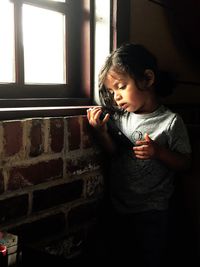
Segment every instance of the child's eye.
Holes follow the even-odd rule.
[[[122,90],[126,88],[126,85],[122,85],[118,88]]]

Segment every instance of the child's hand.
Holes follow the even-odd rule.
[[[136,146],[133,147],[133,150],[136,158],[143,159],[148,159],[157,157],[157,156],[159,152],[159,148],[158,144],[157,144],[151,139],[147,133],[145,135],[145,140],[139,141],[136,142]]]
[[[93,107],[95,108],[91,108],[87,110],[87,117],[90,125],[97,129],[106,130],[107,128],[106,129],[106,124],[109,119],[109,114],[106,114],[104,118],[102,119],[100,119],[100,117],[102,113],[102,111],[100,107]]]

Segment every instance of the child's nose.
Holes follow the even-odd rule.
[[[121,94],[118,92],[116,92],[114,96],[115,101],[117,101],[121,99]]]

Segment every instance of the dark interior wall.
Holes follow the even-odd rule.
[[[130,38],[130,42],[141,43],[156,55],[160,69],[172,72],[177,76],[177,86],[172,95],[163,100],[182,116],[187,126],[191,142],[193,163],[191,168],[188,172],[180,174],[176,181],[177,183],[175,194],[172,200],[172,206],[174,210],[172,217],[172,223],[173,227],[171,232],[172,236],[170,247],[169,266],[199,266],[200,244],[200,211],[199,192],[200,188],[199,179],[199,156],[200,142],[198,138],[199,134],[200,112],[199,106],[200,100],[200,63],[199,56],[200,46],[199,37],[197,33],[200,22],[196,15],[200,13],[200,5],[198,1],[154,0],[131,0]]]
[[[192,43],[199,44],[195,39],[194,28],[198,29],[198,25],[195,24],[197,20],[191,18],[198,12],[192,12],[200,7],[194,1],[190,2],[186,1],[172,1],[162,0],[158,1],[144,0],[131,0],[131,10],[130,33],[130,41],[140,43],[144,45],[154,53],[157,57],[160,68],[166,70],[174,72],[177,75],[178,85],[176,89],[172,95],[166,99],[166,103],[194,103],[198,104],[200,101],[200,64],[197,58],[198,54],[194,53],[194,49],[192,47]],[[193,46],[197,50],[197,48]]]

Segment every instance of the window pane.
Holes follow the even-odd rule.
[[[0,3],[0,81],[1,83],[6,82],[14,82],[15,80],[15,76],[14,55],[14,13],[13,4],[8,0],[1,0]]]
[[[23,33],[24,51],[24,55],[25,83],[39,83],[54,84],[58,83],[62,84],[66,82],[65,67],[65,33],[65,19],[64,15],[57,12],[52,11],[39,8],[28,5],[23,5]]]

